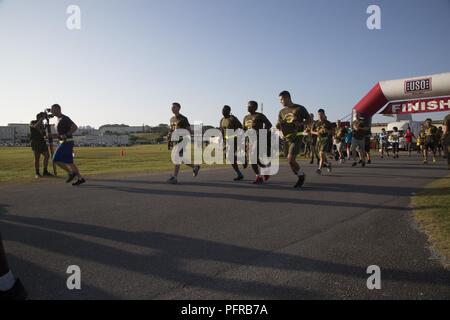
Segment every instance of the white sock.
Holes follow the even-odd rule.
[[[13,274],[10,270],[7,274],[1,277],[0,278],[0,291],[6,291],[11,289],[14,285],[16,280]]]

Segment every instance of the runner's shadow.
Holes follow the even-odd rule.
[[[348,208],[352,207],[356,208],[373,209],[380,209],[404,211],[411,211],[407,207],[365,203],[332,201],[328,200],[316,200],[297,197],[293,198],[273,197],[262,194],[261,196],[257,196],[246,194],[233,194],[220,192],[216,193],[208,192],[202,192],[186,191],[179,188],[175,189],[149,189],[123,186],[125,187],[107,185],[94,184],[83,186],[83,188],[112,190],[113,191],[137,194],[148,194],[148,195],[185,197],[201,199],[228,199],[249,202],[253,202],[283,204],[308,205],[322,206],[343,207]],[[290,192],[294,192],[293,188],[289,188]],[[182,185],[177,186],[182,187]]]
[[[211,262],[251,267],[297,272],[333,274],[354,278],[365,283],[367,266],[350,265],[334,262],[325,261],[288,254],[280,253],[205,240],[157,232],[133,232],[91,225],[46,219],[7,215],[1,222],[7,227],[6,236],[8,240],[22,243],[28,246],[64,255],[69,255],[78,259],[91,261],[104,265],[159,278],[176,283],[180,286],[188,286],[221,292],[276,299],[326,298],[313,290],[304,290],[291,287],[250,280],[239,280],[205,275],[203,265]],[[432,272],[406,271],[386,267],[383,272],[387,279],[404,282],[432,284],[441,286],[450,283],[450,272],[438,269]],[[185,269],[187,262],[204,261],[204,264],[197,264],[198,272]],[[93,237],[116,242],[115,247],[91,241]],[[130,244],[140,249],[127,250]],[[88,236],[84,240],[81,236]]]

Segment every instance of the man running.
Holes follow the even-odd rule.
[[[449,114],[444,118],[443,129],[443,139],[444,155],[446,156],[448,164],[448,168],[450,171],[450,114]]]
[[[45,118],[43,113],[41,113],[36,116],[36,120],[30,121],[30,141],[32,150],[34,155],[35,163],[35,177],[38,179],[42,177],[53,177],[48,171],[49,157],[50,157],[47,144],[45,140],[45,129],[43,123]],[[40,164],[41,154],[44,157],[43,162],[43,175],[40,174]]]
[[[56,126],[58,139],[59,139],[60,145],[56,151],[53,158],[53,162],[69,174],[66,182],[68,183],[72,182],[76,177],[78,180],[71,185],[75,186],[79,186],[85,183],[86,181],[81,175],[78,168],[74,163],[73,154],[74,145],[73,134],[78,130],[78,126],[67,116],[62,114],[61,105],[56,104],[51,107],[51,113],[59,120]]]
[[[411,157],[412,148],[413,140],[415,137],[415,136],[412,132],[410,128],[408,128],[404,136],[406,145],[406,148],[408,152],[408,156]]]
[[[266,176],[262,177],[261,174],[260,167],[262,167],[259,157],[259,131],[263,129],[267,130],[267,133],[272,128],[272,124],[267,118],[264,114],[257,112],[258,108],[258,103],[255,101],[249,101],[247,106],[249,114],[244,118],[243,123],[244,130],[247,131],[252,129],[256,131],[257,137],[257,145],[255,149],[257,154],[257,163],[251,164],[251,166],[256,176],[254,184],[261,184],[265,181],[269,180],[270,176]],[[249,147],[247,144],[247,156],[250,152]]]
[[[172,134],[179,129],[184,129],[192,133],[190,124],[187,118],[181,114],[180,115],[181,105],[178,103],[172,103],[172,112],[174,115],[170,120],[170,130],[168,138],[168,147],[171,151],[173,148]],[[178,177],[181,165],[176,163],[174,166],[174,173],[169,179],[166,183],[173,184],[178,184]],[[192,168],[194,177],[198,176],[200,169],[199,165],[186,164],[187,166]],[[179,154],[180,157],[183,158],[183,150],[181,150]],[[175,142],[178,144],[184,139],[180,137],[179,141]]]
[[[381,133],[379,134],[378,139],[379,137],[380,152],[381,158],[384,158],[384,154],[386,151],[386,153],[389,158],[389,148],[388,135],[385,128],[383,128]]]
[[[296,158],[300,152],[302,137],[304,130],[311,120],[310,114],[308,112],[305,107],[293,103],[290,93],[287,91],[283,91],[279,96],[282,108],[279,114],[277,129],[282,131],[285,141],[289,144],[288,161],[293,172],[297,178],[297,182],[293,188],[301,188],[305,181],[305,174],[296,160]]]
[[[351,167],[356,167],[358,163],[357,162],[357,150],[358,150],[361,161],[362,168],[366,166],[366,162],[365,160],[366,156],[365,147],[366,142],[365,139],[369,132],[370,128],[364,126],[361,120],[359,113],[357,113],[354,122],[353,120],[352,129],[352,157],[354,161]]]
[[[237,161],[237,154],[238,148],[237,143],[237,136],[227,136],[227,130],[233,130],[235,131],[239,129],[243,129],[241,122],[235,116],[231,114],[231,107],[225,105],[222,111],[223,117],[220,122],[220,129],[222,133],[224,141],[224,150],[227,154],[227,142],[234,145],[233,159],[232,168],[236,171],[237,176],[233,181],[240,181],[244,179],[244,176],[240,170]]]
[[[320,160],[319,167],[316,171],[317,174],[322,174],[322,168],[326,167],[329,173],[332,171],[332,165],[328,161],[329,145],[332,144],[332,140],[330,139],[330,135],[333,130],[333,126],[326,118],[325,112],[322,108],[318,112],[318,120],[314,124],[312,133],[318,137],[317,143],[317,147],[319,154]]]
[[[424,126],[425,132],[425,138],[423,154],[424,158],[424,164],[428,164],[428,157],[430,150],[433,154],[433,163],[436,163],[436,151],[437,143],[436,139],[437,135],[437,127],[434,126],[431,119],[427,119]]]
[[[339,156],[339,161],[341,164],[345,162],[344,151],[345,137],[346,133],[346,129],[342,124],[340,120],[338,120],[336,124],[337,126],[335,132],[334,139],[334,143],[336,146],[337,151]]]

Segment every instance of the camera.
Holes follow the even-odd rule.
[[[44,110],[45,111],[41,113],[46,120],[47,120],[51,119],[55,117],[51,112],[51,109],[48,108]]]

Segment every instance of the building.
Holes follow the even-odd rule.
[[[146,126],[135,126],[115,125],[107,125],[99,128],[99,132],[101,135],[108,134],[124,134],[139,133],[150,132],[151,128],[152,127]]]
[[[125,135],[101,135],[103,136],[95,135],[86,135],[84,136],[74,136],[75,145],[80,146],[101,147],[124,146],[128,146],[130,143],[129,136]]]
[[[0,126],[0,145],[14,145],[15,143],[15,129],[12,127],[4,126]]]

